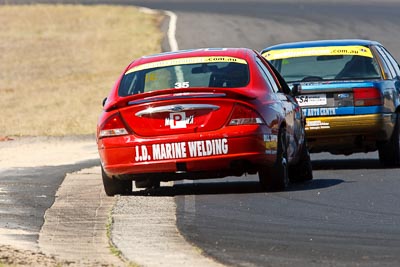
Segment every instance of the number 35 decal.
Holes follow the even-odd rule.
[[[175,88],[179,89],[180,88],[188,88],[190,86],[189,83],[190,82],[176,82],[175,84]]]

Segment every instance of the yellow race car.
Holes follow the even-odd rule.
[[[289,85],[300,84],[303,91],[296,97],[306,118],[306,131],[310,152],[329,152],[333,154],[351,154],[357,152],[368,152],[378,150],[380,161],[387,166],[400,166],[400,96],[400,67],[388,50],[376,41],[362,40],[322,40],[281,44],[265,48],[261,53],[280,73]]]

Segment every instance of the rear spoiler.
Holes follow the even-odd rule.
[[[106,102],[104,108],[105,111],[107,112],[115,109],[138,104],[149,103],[154,101],[158,101],[174,99],[202,98],[217,98],[226,97],[238,99],[244,99],[249,100],[257,98],[257,95],[244,90],[239,88],[193,88],[177,89],[173,88],[173,89],[160,90],[137,94],[124,97],[119,97],[114,101]]]

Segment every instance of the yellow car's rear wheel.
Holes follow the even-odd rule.
[[[391,137],[389,141],[380,145],[379,148],[379,158],[381,163],[385,166],[400,166],[400,114],[397,114],[396,123]]]

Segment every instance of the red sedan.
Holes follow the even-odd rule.
[[[275,69],[258,52],[248,49],[219,49],[198,49],[145,56],[134,61],[125,69],[104,103],[104,109],[99,119],[97,130],[97,141],[101,164],[104,187],[107,196],[132,192],[132,180],[138,188],[151,188],[160,186],[160,182],[187,179],[207,179],[258,173],[261,184],[266,191],[279,191],[284,190],[289,181],[302,181],[312,179],[312,171],[304,130],[305,118],[294,96],[299,93],[299,88],[290,89]]]

